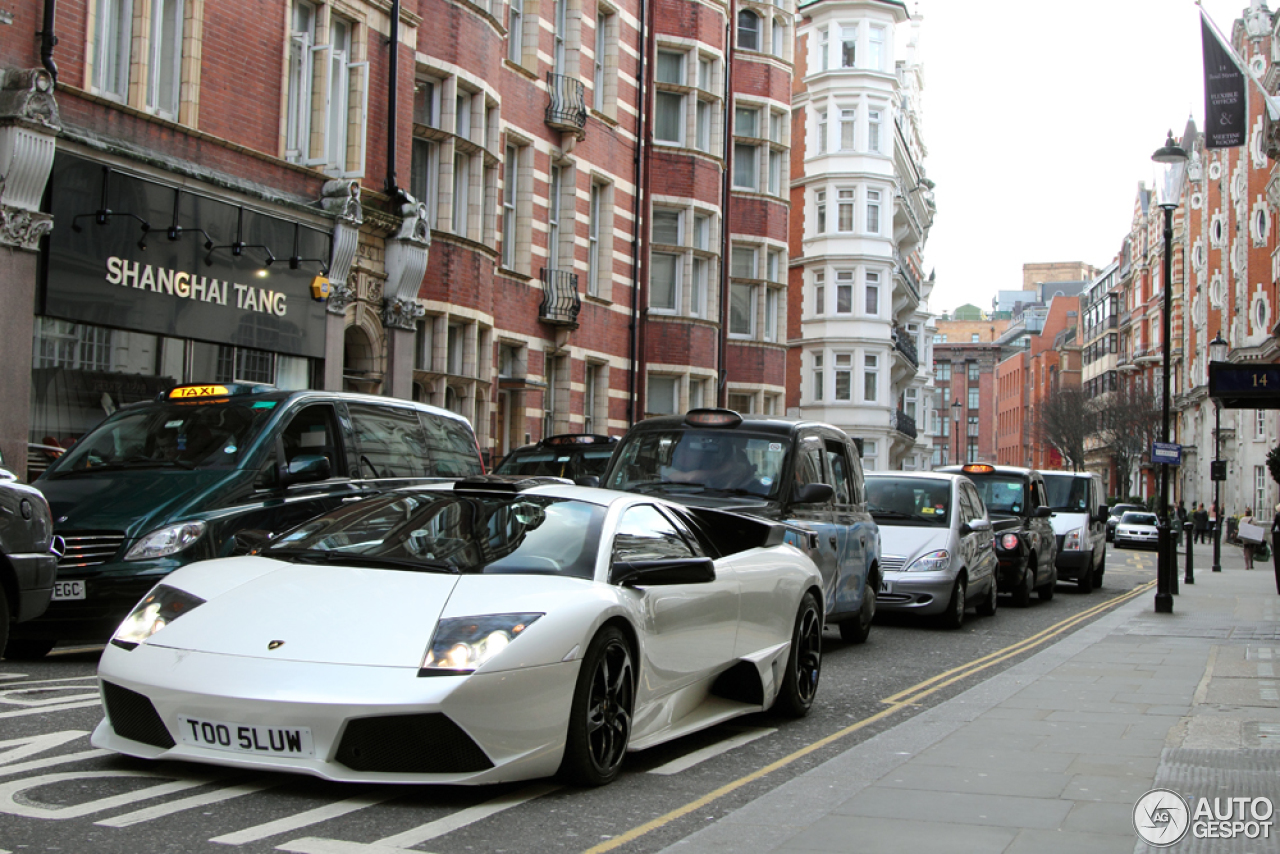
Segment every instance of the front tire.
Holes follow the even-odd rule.
[[[1077,580],[1077,588],[1079,593],[1084,594],[1088,594],[1092,592],[1094,587],[1094,571],[1090,565],[1082,570]]]
[[[986,598],[977,606],[976,611],[979,616],[988,617],[992,617],[996,615],[998,604],[998,594],[997,585],[993,577],[988,588],[988,592]]]
[[[4,653],[7,644],[10,620],[9,607],[4,589],[0,585],[0,656]]]
[[[1033,568],[1034,564],[1029,561],[1027,566],[1024,571],[1022,582],[1019,585],[1013,592],[1012,596],[1014,606],[1021,608],[1029,606],[1034,583],[1034,573]]]
[[[564,755],[558,776],[569,784],[587,787],[607,785],[617,777],[624,759],[631,730],[635,693],[635,677],[630,648],[622,632],[615,626],[606,626],[593,639],[584,658],[575,688]]]
[[[944,628],[955,630],[962,628],[964,622],[966,606],[967,585],[963,576],[958,576],[955,580],[946,611],[941,616],[941,623]]]
[[[4,658],[11,660],[34,661],[44,658],[53,648],[57,642],[53,640],[17,639],[10,638],[4,648]],[[8,617],[6,612],[6,622]]]
[[[862,604],[857,617],[839,623],[840,636],[845,642],[857,644],[865,643],[869,636],[876,608],[876,590],[878,585],[873,577],[866,583]]]
[[[807,592],[801,600],[794,629],[783,682],[773,709],[794,719],[807,716],[815,698],[821,671],[821,648],[822,616],[812,592]]]

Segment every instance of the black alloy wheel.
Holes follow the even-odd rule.
[[[559,772],[561,777],[572,784],[583,786],[601,786],[612,782],[620,771],[631,733],[636,679],[629,646],[622,632],[615,626],[605,626],[591,642],[579,673],[572,706],[565,752]]]
[[[822,614],[812,593],[807,591],[801,601],[793,631],[793,637],[781,688],[774,706],[775,710],[790,717],[799,718],[808,714],[816,695],[821,672],[821,650]]]

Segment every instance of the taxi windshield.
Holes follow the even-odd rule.
[[[617,452],[618,461],[606,487],[619,490],[677,492],[704,491],[771,496],[778,492],[788,444],[782,437],[712,429],[643,430],[625,439]]]
[[[868,510],[879,524],[918,526],[948,526],[950,519],[951,481],[942,479],[910,478],[875,475],[867,478],[866,485]]]
[[[1027,511],[1026,485],[1021,477],[989,474],[966,473],[976,487],[985,505],[992,515],[1021,515]]]
[[[50,468],[46,476],[55,477],[81,472],[93,472],[115,469],[227,469],[235,467],[248,446],[274,411],[275,401],[251,401],[222,400],[205,403],[162,402],[119,411],[83,437]]]

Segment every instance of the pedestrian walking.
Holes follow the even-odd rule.
[[[1194,529],[1194,542],[1203,544],[1207,542],[1208,534],[1209,516],[1202,501],[1196,508],[1192,513],[1192,517]]]
[[[1252,540],[1241,537],[1245,566],[1245,570],[1252,570],[1254,553],[1257,546]],[[1251,508],[1246,508],[1244,516],[1240,518],[1237,527],[1238,532],[1241,526],[1253,524],[1252,512]]]
[[[1280,553],[1280,525],[1280,502],[1275,506],[1275,514],[1271,525],[1272,543],[1272,556],[1278,594],[1280,594]]]

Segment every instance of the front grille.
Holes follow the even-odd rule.
[[[124,532],[110,531],[106,532],[59,532],[66,544],[66,550],[57,565],[61,568],[85,567],[101,564],[112,558],[120,549],[125,539]]]
[[[882,571],[901,571],[905,562],[905,557],[899,556],[882,555],[879,562]]]
[[[359,718],[348,721],[336,757],[338,762],[356,771],[399,773],[462,773],[482,771],[493,767],[493,763],[475,742],[456,724],[443,713],[421,714]]]
[[[144,695],[111,683],[103,681],[103,691],[108,717],[115,732],[123,738],[166,749],[174,747],[175,743],[150,700]]]

